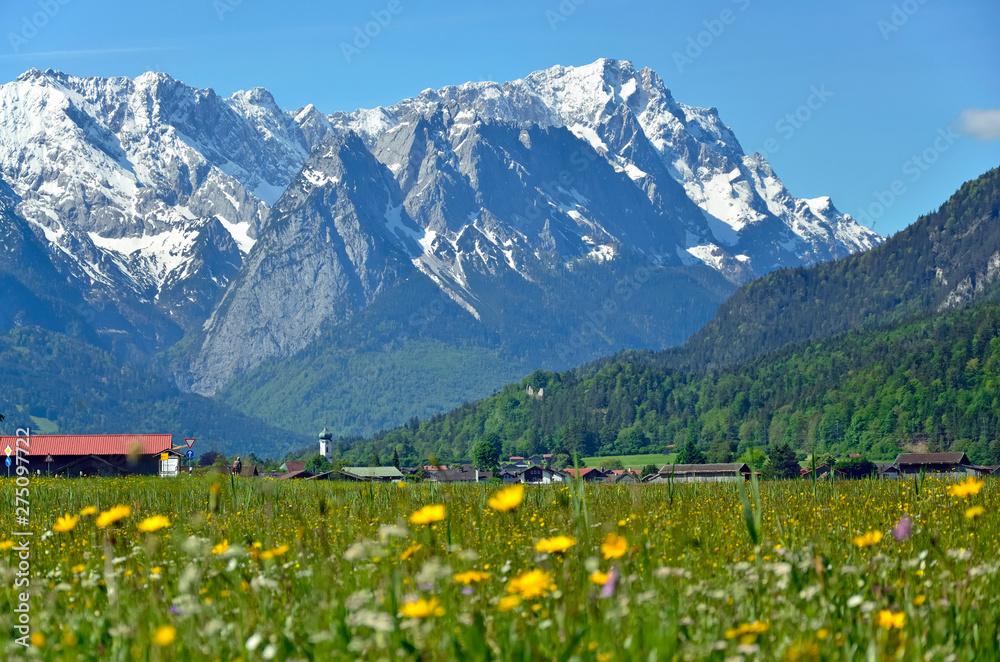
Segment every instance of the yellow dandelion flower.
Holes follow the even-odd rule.
[[[516,484],[499,491],[488,500],[489,507],[498,512],[509,512],[516,508],[522,503],[524,494],[524,488],[523,484]]]
[[[965,512],[965,517],[969,519],[973,519],[978,517],[982,515],[985,511],[984,507],[979,505],[968,508]]]
[[[607,560],[619,558],[625,555],[628,548],[627,541],[624,537],[620,536],[616,533],[612,532],[607,535],[601,546],[601,551],[606,561]]]
[[[96,525],[100,528],[104,528],[111,524],[115,523],[131,515],[131,507],[124,505],[120,505],[114,507],[107,511],[101,512],[96,519]]]
[[[599,571],[592,573],[589,577],[590,581],[595,584],[601,586],[607,583],[609,577],[608,573]]]
[[[521,597],[518,595],[509,595],[499,599],[498,608],[501,612],[510,612],[521,604]]]
[[[874,546],[883,538],[883,532],[875,530],[877,531],[870,531],[860,536],[853,538],[853,544],[858,547],[863,548]]]
[[[14,542],[10,540],[7,540],[0,542],[0,551],[6,551],[10,549],[14,546]]]
[[[414,544],[407,548],[400,556],[400,560],[406,560],[413,556],[418,551],[423,548],[423,544]]]
[[[466,585],[482,582],[487,580],[491,577],[489,573],[472,570],[462,573],[457,573],[453,575],[454,582]]]
[[[71,572],[75,574],[81,573],[85,571],[86,567],[82,564],[77,564],[71,568]]]
[[[563,553],[576,544],[576,540],[570,537],[562,535],[550,538],[544,538],[539,540],[535,546],[535,551],[543,553]]]
[[[52,530],[58,533],[71,532],[75,527],[79,520],[79,516],[74,516],[67,513],[63,516],[58,518],[55,524],[53,525]]]
[[[88,506],[79,511],[80,516],[92,516],[98,513],[96,508],[92,506]]]
[[[166,516],[160,515],[156,515],[143,520],[137,527],[139,531],[151,533],[166,527],[170,526],[170,520]]]
[[[175,640],[177,632],[176,628],[170,625],[163,625],[158,628],[155,631],[152,638],[155,645],[163,647],[170,645]]]
[[[915,597],[913,601],[914,606],[919,606],[923,605],[926,601],[926,596],[924,595],[920,595],[916,597]]]
[[[280,556],[288,552],[290,548],[287,544],[283,544],[270,550],[265,551],[260,554],[260,558],[264,560],[269,560],[276,557]]]
[[[442,616],[446,612],[437,599],[432,597],[430,600],[422,599],[405,603],[401,608],[400,613],[403,617],[421,619],[431,616]]]
[[[732,639],[739,637],[743,643],[753,643],[757,636],[766,632],[769,628],[769,623],[758,621],[751,623],[745,623],[734,629],[727,629],[725,633],[725,638]],[[750,637],[749,641],[745,640]]]
[[[409,520],[412,524],[431,524],[445,519],[445,505],[427,505],[411,514]]]
[[[949,495],[964,498],[970,495],[977,495],[986,483],[972,476],[968,476],[964,481],[949,486],[948,491]]]
[[[517,594],[526,599],[533,599],[539,597],[543,597],[556,588],[549,573],[539,569],[526,572],[510,580],[507,587],[507,592],[513,594]]]
[[[903,628],[906,616],[905,612],[894,613],[889,610],[881,610],[879,613],[878,620],[879,626],[887,630]]]
[[[31,634],[31,644],[37,648],[40,648],[44,646],[46,642],[46,639],[42,633],[37,631]]]
[[[227,539],[224,539],[223,541],[217,544],[212,548],[211,553],[215,555],[219,555],[223,554],[228,551],[230,547]]]

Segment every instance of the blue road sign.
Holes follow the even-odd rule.
[[[193,450],[190,449],[186,451],[186,457],[189,459],[193,459],[195,455]]]
[[[8,456],[5,460],[6,466],[9,467],[11,466],[11,460]]]

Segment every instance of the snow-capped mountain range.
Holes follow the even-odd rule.
[[[681,326],[671,319],[656,319],[648,301],[631,312],[642,317],[642,333],[599,333],[603,341],[574,361],[629,340],[663,346],[678,342],[707,318],[723,296],[697,290],[683,273],[724,282],[730,288],[779,267],[807,265],[848,255],[881,243],[881,237],[836,210],[829,198],[797,199],[790,194],[761,155],[747,155],[716,111],[678,104],[656,72],[613,59],[581,67],[555,67],[509,83],[473,83],[426,92],[391,107],[325,115],[312,106],[286,112],[260,87],[224,98],[152,72],[135,78],[79,78],[33,69],[0,89],[0,200],[17,221],[8,232],[30,232],[59,278],[24,283],[20,302],[45,301],[54,325],[84,325],[107,345],[151,354],[188,336],[187,362],[177,377],[186,388],[209,394],[270,358],[288,356],[374,303],[402,282],[418,282],[500,336],[529,301],[544,301],[550,314],[559,316],[579,273],[615,282],[628,269],[642,268],[675,275],[676,287],[708,303]]]

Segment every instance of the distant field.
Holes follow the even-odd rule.
[[[649,464],[654,464],[661,468],[663,464],[672,463],[677,454],[662,454],[631,455],[600,457],[593,457],[583,458],[583,462],[586,467],[599,467],[602,463],[615,458],[620,459],[626,468],[636,468],[640,469]]]

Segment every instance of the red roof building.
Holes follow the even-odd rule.
[[[20,448],[27,448],[27,465],[30,473],[43,472],[70,476],[89,475],[158,474],[160,454],[166,452],[178,455],[173,449],[171,434],[93,435],[37,435],[31,434],[19,446],[17,440],[26,437],[0,436],[0,452],[9,445],[13,452]]]

